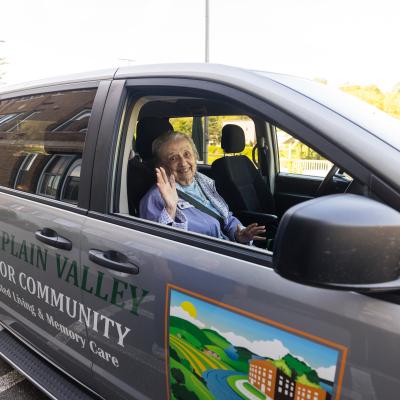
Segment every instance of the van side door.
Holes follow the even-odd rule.
[[[82,300],[91,307],[93,316],[88,332],[97,390],[114,399],[174,399],[255,398],[320,400],[396,398],[400,383],[395,365],[400,356],[398,306],[352,292],[318,288],[287,280],[273,270],[272,252],[175,228],[129,214],[127,195],[127,170],[138,114],[149,115],[153,100],[156,112],[174,112],[173,104],[183,104],[181,110],[209,102],[220,111],[226,104],[235,106],[235,115],[258,115],[273,121],[329,156],[361,180],[368,176],[368,168],[336,143],[321,121],[330,121],[350,137],[357,135],[357,127],[289,89],[272,84],[263,88],[264,92],[249,94],[250,83],[242,88],[204,79],[172,78],[113,80],[101,125],[94,164],[90,210],[83,226],[81,257],[87,278]],[[382,357],[380,346],[383,342],[390,351],[390,359]],[[306,116],[313,118],[313,124],[304,124]],[[296,115],[294,104],[303,110]],[[318,120],[320,110],[326,120]]]

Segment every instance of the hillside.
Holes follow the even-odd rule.
[[[207,345],[213,344],[213,342],[209,340],[205,333],[195,325],[179,317],[171,316],[170,319],[170,332],[174,334],[179,334],[196,347],[199,348],[203,348]]]

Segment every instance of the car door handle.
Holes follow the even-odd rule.
[[[139,273],[139,267],[131,262],[125,255],[119,252],[112,250],[104,251],[93,249],[89,250],[89,259],[93,262],[101,266],[117,271],[135,275]]]
[[[72,248],[72,242],[69,240],[65,238],[58,235],[57,232],[50,228],[43,228],[41,229],[36,231],[35,234],[36,239],[53,247],[59,248],[65,250],[71,250]]]

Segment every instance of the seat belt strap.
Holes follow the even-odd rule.
[[[218,220],[220,224],[221,228],[221,231],[224,224],[224,219],[218,214],[214,212],[195,199],[191,196],[184,192],[178,189],[177,190],[178,196],[189,203],[193,205],[194,207],[203,212]]]

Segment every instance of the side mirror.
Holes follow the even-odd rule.
[[[294,206],[283,215],[275,238],[273,260],[274,268],[277,273],[290,280],[309,285],[359,291],[381,291],[396,290],[400,288],[400,213],[385,205],[365,197],[349,194],[340,194],[317,198]]]

